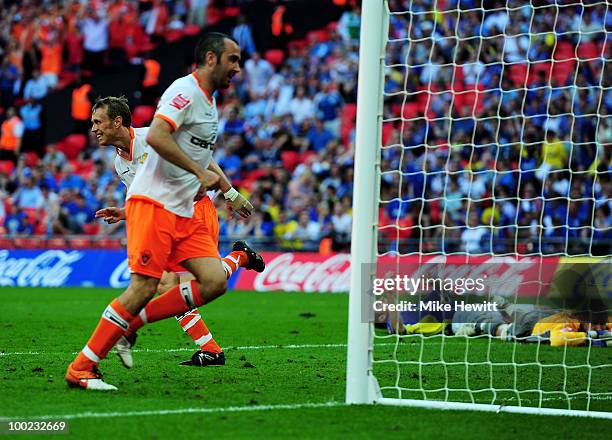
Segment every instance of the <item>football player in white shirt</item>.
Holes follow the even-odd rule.
[[[97,138],[101,146],[113,147],[117,153],[114,163],[117,174],[126,187],[129,188],[139,167],[145,162],[150,150],[146,142],[147,128],[131,128],[131,115],[127,98],[109,96],[97,100],[92,109],[92,132]],[[181,364],[194,366],[225,365],[224,354],[207,327],[196,308],[176,318],[184,330],[200,348],[190,359]],[[263,264],[247,264],[250,262],[263,263],[263,259],[243,241],[234,242],[234,250],[221,260],[228,279],[238,267],[248,267],[260,271],[264,268]],[[179,276],[172,269],[181,272],[183,282],[194,278],[181,267],[173,267],[163,273],[157,291],[162,293],[179,283]],[[132,333],[129,338],[122,337],[116,346],[118,354],[124,366],[130,369],[133,365],[131,350],[136,338],[136,333]],[[109,225],[125,219],[125,209],[117,207],[107,207],[96,211],[96,218],[103,218]],[[214,229],[219,230],[215,215],[211,220]],[[207,199],[198,203],[205,205],[210,203]],[[246,252],[246,259],[242,252]]]
[[[211,161],[218,125],[216,106],[213,95],[216,90],[228,88],[233,77],[240,72],[240,49],[237,43],[225,34],[209,33],[198,42],[195,53],[197,67],[193,74],[177,79],[163,94],[146,139],[152,150],[144,164],[140,166],[129,190],[126,204],[128,263],[133,275],[127,290],[109,304],[87,344],[68,367],[66,377],[69,386],[95,390],[116,390],[115,386],[106,383],[98,370],[98,365],[120,338],[139,328],[144,324],[179,315],[213,300],[225,292],[227,285],[225,273],[215,245],[210,216],[215,215],[214,207],[202,206],[202,214],[194,216],[194,199],[199,191],[218,187],[223,193],[230,207],[244,217],[251,215],[252,205],[232,187],[230,182],[218,166]],[[194,275],[195,280],[183,282],[151,301],[165,267],[178,263]]]

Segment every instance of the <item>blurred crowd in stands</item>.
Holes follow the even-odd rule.
[[[574,2],[539,2],[462,0],[437,2],[439,9],[432,14],[433,1],[390,1],[391,19],[386,67],[382,165],[383,177],[381,197],[384,202],[380,216],[383,251],[413,252],[418,250],[434,252],[511,253],[612,253],[612,224],[612,92],[611,48],[607,36],[612,29],[612,13],[604,1],[584,2],[585,8]]]
[[[508,11],[502,8],[514,1],[486,1],[487,13],[479,0],[390,0],[390,11],[409,11],[391,16],[385,85],[380,223],[380,252],[429,252],[610,253],[612,234],[612,133],[609,46],[604,45],[612,20],[603,1],[585,9],[576,5],[535,9],[519,1]],[[360,8],[348,8],[339,21],[288,43],[286,50],[258,51],[250,24],[238,14],[232,34],[243,46],[244,68],[230,89],[218,97],[220,130],[215,158],[237,186],[249,194],[256,209],[249,221],[227,218],[221,222],[221,239],[244,237],[294,250],[348,249],[350,241]],[[93,8],[67,1],[64,7],[2,9],[2,62],[0,85],[6,122],[20,117],[23,147],[18,156],[0,148],[0,217],[5,234],[97,234],[122,236],[124,224],[110,225],[93,221],[93,212],[103,206],[123,206],[125,190],[115,175],[112,161],[115,151],[98,149],[94,138],[75,158],[63,145],[46,145],[43,155],[27,154],[26,142],[45,145],[34,121],[39,98],[57,86],[63,71],[97,70],[95,51],[104,50],[111,66],[131,56],[125,44],[161,44],[174,25],[200,26],[208,17],[190,13],[188,7],[197,1],[96,1]],[[61,40],[60,71],[43,68],[43,48]],[[125,34],[124,19],[136,23],[140,37]],[[112,25],[119,20],[123,44],[114,44]],[[227,216],[220,196],[216,200],[221,218]],[[69,38],[81,38],[81,43],[69,43]],[[45,77],[46,89],[36,86]],[[19,111],[10,109],[20,99]],[[15,169],[4,163],[15,160]],[[90,38],[96,47],[84,44]]]
[[[351,225],[352,179],[352,135],[355,113],[358,33],[360,24],[359,9],[354,7],[341,22],[309,34],[305,40],[291,41],[286,53],[275,49],[260,55],[255,44],[252,27],[242,15],[238,15],[231,33],[244,49],[244,69],[231,89],[219,97],[220,131],[216,158],[238,187],[249,192],[256,211],[248,222],[232,218],[222,224],[221,237],[249,237],[291,248],[318,250],[322,238],[330,249],[347,249]],[[125,189],[115,174],[113,166],[114,149],[97,149],[95,139],[78,137],[86,133],[88,127],[86,114],[96,93],[84,78],[77,75],[72,107],[76,133],[60,144],[47,144],[39,155],[42,133],[32,142],[24,111],[31,104],[21,84],[26,75],[21,69],[11,84],[12,96],[6,98],[4,119],[18,147],[0,149],[0,217],[5,235],[38,234],[47,236],[77,234],[123,236],[124,224],[107,225],[92,218],[95,211],[104,206],[124,205]],[[185,7],[194,3],[153,1],[143,12],[142,2],[118,0],[85,5],[69,1],[65,7],[40,7],[29,11],[16,6],[5,10],[3,20],[9,23],[7,41],[12,42],[16,24],[22,20],[36,33],[43,21],[34,17],[47,16],[54,25],[55,42],[74,34],[63,31],[69,26],[80,29],[84,39],[94,31],[83,24],[93,20],[103,28],[94,39],[103,53],[89,57],[85,48],[79,63],[67,63],[77,72],[110,68],[143,50],[142,45],[164,42],[157,38],[166,36],[173,22],[200,24],[207,16],[194,18]],[[112,53],[113,16],[119,21],[131,19],[144,36],[134,53]],[[142,125],[149,121],[153,107],[140,106],[134,109],[134,121]],[[59,84],[46,83],[45,93],[34,98],[32,105],[39,106],[39,100]],[[157,94],[148,102],[144,82],[142,104],[154,104],[160,90],[151,88]],[[37,75],[42,61],[32,61],[31,75]],[[8,60],[12,43],[7,43],[3,59]],[[348,116],[340,118],[347,102],[350,106]],[[220,216],[227,215],[219,197]],[[160,27],[149,25],[152,21],[165,24]],[[58,76],[67,75],[60,65]],[[157,62],[156,76],[162,67]]]

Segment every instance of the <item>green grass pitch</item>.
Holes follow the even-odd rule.
[[[100,365],[107,381],[119,387],[118,393],[96,393],[66,388],[63,376],[67,365],[89,337],[104,307],[119,292],[109,289],[56,288],[52,289],[0,288],[0,418],[19,418],[53,417],[70,421],[70,437],[79,438],[344,438],[459,438],[565,438],[574,433],[583,438],[601,438],[610,428],[610,421],[575,417],[550,417],[458,411],[438,411],[397,407],[344,405],[347,313],[347,295],[230,292],[202,310],[204,318],[227,355],[227,366],[212,368],[178,367],[179,362],[189,358],[196,347],[173,319],[141,329],[133,370],[123,369],[114,353]],[[584,388],[586,372],[583,368],[564,370],[557,366],[560,360],[579,367],[589,355],[591,364],[612,364],[612,350],[576,348],[568,350],[507,344],[487,340],[425,339],[418,337],[404,341],[396,348],[392,339],[377,339],[376,359],[406,362],[399,369],[394,361],[374,365],[382,386],[398,385],[406,389],[423,387],[432,400],[446,397],[439,387],[460,388],[468,382],[477,402],[517,404],[517,398],[536,406],[538,395],[528,391],[534,387],[535,368],[545,368],[541,388],[547,391],[544,406],[567,407],[564,395]],[[591,391],[611,392],[610,368],[592,370]],[[506,367],[491,366],[493,362],[514,361],[538,360],[544,366]],[[591,409],[612,411],[612,399],[592,401]],[[516,388],[522,393],[507,391],[494,395],[490,388]],[[420,356],[429,363],[420,369],[413,362]],[[470,400],[468,393],[457,392],[453,399]],[[570,401],[577,409],[586,402],[578,397]],[[390,389],[384,392],[389,397],[397,391]],[[443,356],[446,366],[436,362]]]

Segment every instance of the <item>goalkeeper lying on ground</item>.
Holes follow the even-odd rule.
[[[492,301],[498,304],[498,311],[481,311],[419,312],[382,312],[376,314],[375,320],[377,328],[386,328],[388,333],[434,335],[445,331],[448,335],[471,336],[487,335],[509,341],[534,342],[548,342],[553,346],[577,346],[586,345],[589,340],[598,340],[603,343],[597,345],[606,345],[609,340],[612,347],[612,316],[607,317],[607,313],[582,313],[557,310],[546,307],[529,304],[509,304],[501,297],[494,297]],[[436,292],[430,292],[423,301],[451,302],[447,295]],[[392,303],[391,298],[387,298],[388,303]]]
[[[598,340],[602,342],[612,337],[612,317],[605,318],[601,313],[583,313],[555,310],[544,307],[527,304],[515,304],[503,305],[497,312],[457,312],[453,315],[451,328],[452,334],[466,336],[487,335],[509,341],[538,342],[549,342],[551,346],[578,346],[585,345],[591,340]]]

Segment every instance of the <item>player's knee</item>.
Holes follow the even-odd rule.
[[[227,289],[227,281],[225,277],[217,276],[212,276],[214,277],[209,277],[205,280],[198,283],[200,289],[200,293],[204,304],[208,303],[218,297],[224,294]]]
[[[217,296],[221,295],[226,292],[227,286],[227,281],[225,277],[213,277],[209,282],[209,286],[207,286],[210,293],[215,295]]]
[[[148,279],[142,282],[134,284],[134,288],[139,291],[140,296],[148,302],[148,301],[154,297],[157,291],[158,280],[154,279]]]
[[[169,290],[173,287],[179,284],[180,280],[178,275],[173,272],[165,272],[162,276],[157,287],[157,293],[162,294]]]
[[[132,314],[138,313],[150,300],[155,295],[158,282],[157,279],[139,276],[134,274],[131,282],[129,286],[123,294],[119,298],[123,306]]]
[[[221,295],[226,292],[227,288],[227,280],[225,277],[221,277],[216,280],[215,279],[215,283],[213,287],[215,292],[219,295]]]

